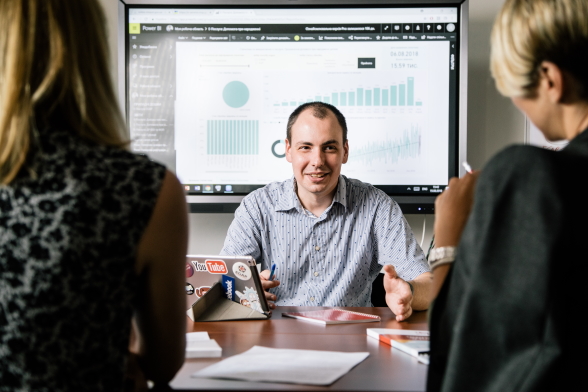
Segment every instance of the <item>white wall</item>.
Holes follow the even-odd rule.
[[[469,41],[468,116],[468,160],[473,168],[480,169],[497,152],[506,146],[515,143],[522,143],[524,139],[524,117],[512,104],[509,99],[503,97],[497,92],[489,70],[490,42],[490,34],[494,18],[504,2],[503,0],[471,0],[470,5]]]
[[[508,99],[500,96],[496,90],[489,71],[489,38],[493,20],[504,0],[470,0],[469,49],[468,136],[468,161],[474,169],[481,169],[491,156],[504,147],[513,143],[522,143],[524,139],[524,116],[517,111]],[[189,253],[214,254],[221,250],[227,229],[232,219],[232,214],[190,214],[190,234]],[[108,21],[109,41],[111,46],[113,75],[118,78],[116,70],[117,62],[116,54],[117,34],[118,0],[100,0],[105,10]],[[423,221],[426,221],[425,239],[423,245],[425,251],[430,241],[435,216],[408,215],[407,219],[413,230],[418,241],[422,238]]]

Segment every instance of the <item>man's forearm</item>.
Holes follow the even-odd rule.
[[[413,279],[415,280],[410,281],[413,287],[414,291],[413,295],[412,308],[415,310],[424,310],[428,309],[431,301],[432,279],[432,275],[430,272],[426,272]]]

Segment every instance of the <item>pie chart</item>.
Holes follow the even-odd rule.
[[[237,81],[231,81],[224,87],[223,92],[223,99],[225,103],[229,106],[233,108],[239,108],[243,106],[248,102],[249,98],[249,90],[247,86],[243,82]]]

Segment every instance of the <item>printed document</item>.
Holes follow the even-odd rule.
[[[358,352],[354,353],[325,351],[289,349],[279,349],[255,346],[249,350],[241,354],[233,356],[194,373],[191,377],[233,379],[262,382],[274,382],[316,385],[330,385],[368,357],[369,352]],[[272,363],[270,368],[259,365],[265,363]]]

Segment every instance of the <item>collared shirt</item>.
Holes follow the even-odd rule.
[[[384,264],[392,264],[402,279],[410,280],[429,270],[424,254],[417,242],[397,203],[382,191],[370,185],[341,175],[333,201],[320,217],[308,216],[296,195],[294,178],[281,182],[274,182],[246,196],[236,211],[221,253],[227,255],[251,255],[263,269],[269,269],[272,263],[276,264],[275,278],[282,283],[271,291],[277,296],[276,304],[284,306],[371,306],[371,285]]]

